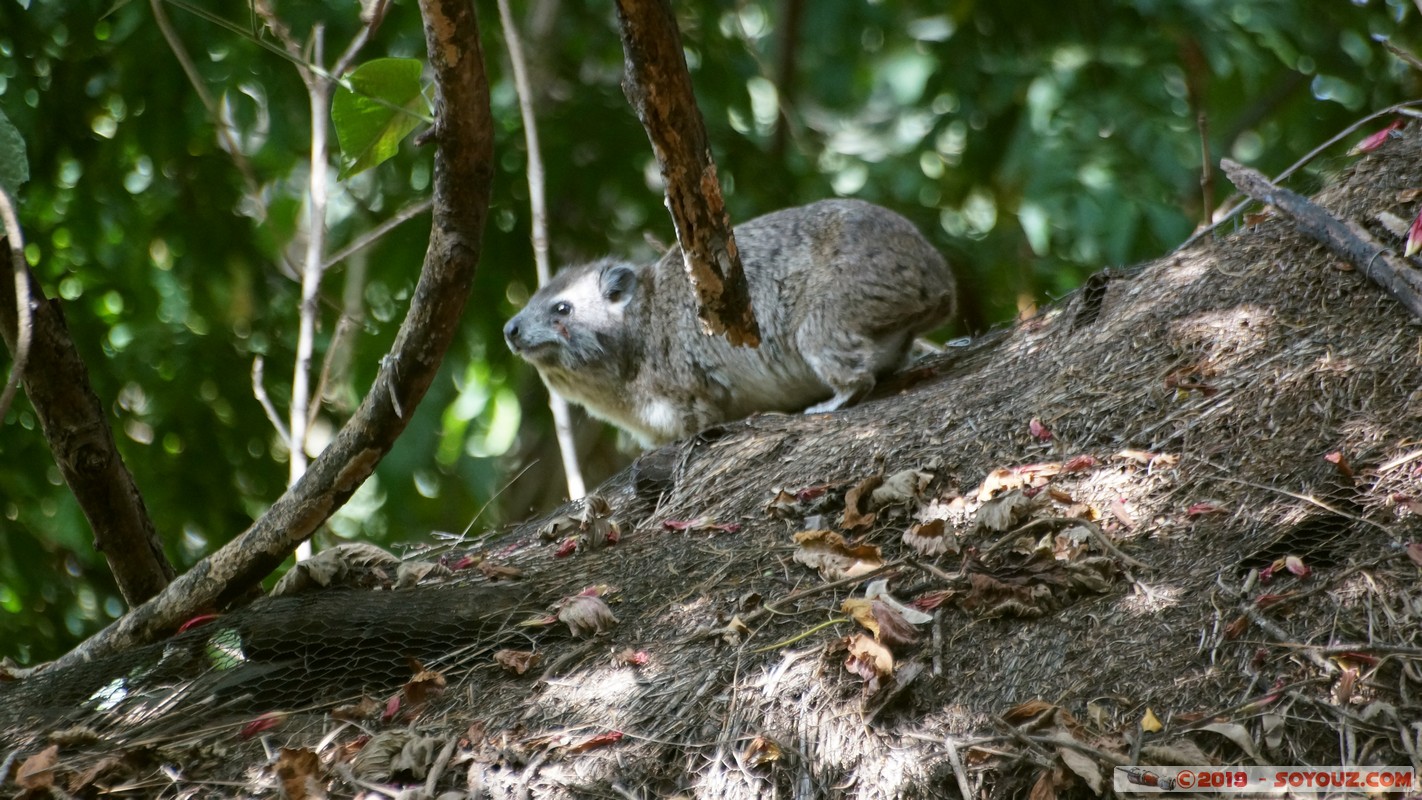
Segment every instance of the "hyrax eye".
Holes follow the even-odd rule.
[[[557,301],[552,306],[551,310],[554,315],[560,317],[565,317],[571,314],[572,310],[572,305],[567,301]]]

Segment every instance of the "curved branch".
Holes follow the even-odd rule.
[[[120,455],[102,402],[93,391],[85,365],[67,329],[59,304],[49,302],[23,260],[18,223],[8,209],[6,223],[14,280],[0,281],[0,333],[16,358],[12,378],[21,378],[59,470],[90,526],[94,537],[94,546],[105,555],[123,598],[134,606],[158,594],[175,575],[136,485]]]
[[[468,0],[420,0],[427,45],[438,92],[435,130],[434,209],[430,244],[407,316],[362,405],[298,482],[241,535],[176,580],[163,593],[95,635],[54,664],[71,664],[165,636],[196,610],[221,607],[238,598],[268,574],[356,491],[403,431],[410,412],[424,396],[456,332],[474,278],[488,206],[493,172],[493,129],[477,21]]]

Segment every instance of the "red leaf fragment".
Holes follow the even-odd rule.
[[[648,652],[644,650],[633,650],[629,648],[619,652],[614,657],[616,662],[630,666],[637,667],[646,666],[650,661],[650,656]]]
[[[620,741],[624,735],[621,731],[613,730],[594,736],[579,743],[569,746],[568,752],[573,753],[581,753],[593,749],[609,745]]]
[[[1227,510],[1213,502],[1207,501],[1203,501],[1189,506],[1186,511],[1187,517],[1195,517],[1216,514],[1222,514],[1227,513]]]
[[[382,722],[388,722],[394,719],[400,711],[401,705],[401,695],[397,692],[387,700],[384,711],[381,716]]]
[[[238,733],[238,738],[243,741],[250,739],[258,734],[276,727],[284,720],[285,714],[281,712],[269,712],[261,715],[242,726]]]
[[[820,484],[799,489],[795,493],[796,499],[800,502],[807,503],[822,496],[831,488],[830,484]]]
[[[1354,473],[1349,463],[1340,451],[1334,451],[1324,456],[1324,460],[1335,465],[1340,475],[1350,482],[1354,481]]]
[[[1127,528],[1134,528],[1137,523],[1128,508],[1127,501],[1123,498],[1118,498],[1109,505],[1109,511]]]
[[[218,618],[221,614],[211,613],[203,614],[193,617],[182,624],[178,630],[178,633],[182,633],[209,623]]]
[[[1409,559],[1418,567],[1422,567],[1422,543],[1414,542],[1409,542],[1404,549]]]
[[[1284,567],[1291,573],[1300,578],[1307,578],[1311,573],[1310,568],[1305,565],[1300,557],[1290,555],[1284,558]]]
[[[554,554],[554,558],[561,558],[569,556],[575,552],[577,548],[577,539],[574,537],[569,537],[559,545]]]
[[[457,572],[483,563],[484,559],[483,555],[467,554],[450,565],[450,569]]]
[[[1419,249],[1422,249],[1422,210],[1414,220],[1408,231],[1404,256],[1410,257],[1417,253]]]
[[[1371,134],[1352,147],[1347,154],[1351,156],[1358,155],[1378,149],[1394,132],[1399,130],[1405,123],[1404,118],[1397,118],[1384,128]]]
[[[1053,434],[1042,422],[1040,418],[1034,417],[1029,420],[1029,432],[1033,438],[1043,441],[1048,441],[1053,438]]]
[[[1072,473],[1081,472],[1096,467],[1099,463],[1098,459],[1090,455],[1079,455],[1070,459],[1063,464],[1062,471],[1065,473]]]

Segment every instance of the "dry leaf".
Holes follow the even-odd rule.
[[[339,706],[331,711],[331,716],[336,719],[344,721],[357,722],[366,721],[374,719],[380,714],[383,707],[380,702],[369,696],[363,695],[356,702]]]
[[[975,522],[979,530],[994,532],[1003,532],[1017,527],[1027,519],[1033,509],[1033,502],[1021,490],[1014,490],[997,497],[983,504],[975,516]]]
[[[1028,794],[1028,800],[1055,800],[1059,795],[1060,790],[1064,788],[1064,775],[1060,769],[1056,767],[1042,770]]]
[[[1020,727],[1031,720],[1056,711],[1058,706],[1041,699],[1033,699],[1017,705],[1007,710],[1003,716],[1005,720],[1014,725]]]
[[[662,524],[663,530],[687,532],[736,533],[740,531],[742,526],[737,523],[716,523],[711,517],[701,517],[694,520],[665,520]]]
[[[421,707],[432,697],[442,692],[448,683],[445,677],[441,672],[423,668],[419,663],[411,659],[411,664],[414,675],[401,689],[413,712]]]
[[[487,561],[481,561],[478,565],[478,569],[482,575],[492,581],[502,579],[516,579],[522,576],[522,570],[511,566],[497,565]]]
[[[999,468],[990,472],[976,492],[977,499],[981,502],[985,502],[1000,492],[1025,487],[1038,487],[1046,485],[1050,479],[1062,471],[1062,464],[1054,462],[1025,465],[1009,469]]]
[[[840,534],[826,530],[811,530],[795,533],[794,540],[799,547],[794,554],[794,560],[819,571],[826,580],[835,580],[867,574],[882,566],[880,547],[869,545],[848,545]]]
[[[884,679],[892,675],[894,666],[894,659],[886,647],[863,634],[854,634],[844,640],[848,653],[845,664],[846,669],[864,680],[867,693],[876,694],[882,686]]]
[[[15,782],[23,789],[46,790],[54,785],[55,775],[55,769],[58,764],[59,745],[52,745],[25,760],[21,764],[15,776]]]
[[[309,748],[293,748],[281,747],[274,770],[285,797],[289,800],[324,800],[327,796],[324,785],[325,779],[317,753]]]
[[[274,597],[295,595],[316,590],[336,587],[364,589],[389,587],[401,562],[397,557],[378,547],[362,542],[345,542],[317,553],[313,557],[297,563],[280,579],[269,595]]]
[[[870,497],[870,508],[877,510],[887,506],[905,504],[917,501],[934,477],[927,472],[911,469],[907,469],[893,474],[883,480],[881,485],[872,490]]]
[[[943,519],[934,519],[927,522],[915,522],[903,534],[903,543],[920,555],[931,557],[949,553],[956,555],[960,550],[957,536],[948,531],[946,523]]]
[[[574,637],[590,636],[604,632],[619,623],[607,603],[599,596],[581,594],[566,599],[557,613],[558,619],[568,625],[571,633]]]
[[[1147,707],[1143,716],[1140,722],[1140,726],[1143,731],[1150,733],[1158,732],[1163,729],[1163,725],[1158,719],[1151,708]]]
[[[782,754],[781,748],[774,742],[764,737],[758,735],[752,740],[743,753],[743,760],[752,766],[757,766],[770,762],[778,760]]]
[[[1104,778],[1100,767],[1094,759],[1071,747],[1059,746],[1056,750],[1064,765],[1085,782],[1095,795],[1100,796],[1104,788]]]
[[[427,578],[438,578],[452,576],[453,571],[447,567],[434,562],[422,561],[411,561],[401,563],[396,570],[395,588],[406,588],[414,586]]]
[[[1109,505],[1109,510],[1126,528],[1130,529],[1135,527],[1137,523],[1128,508],[1127,501],[1123,498],[1118,498]]]
[[[883,477],[876,475],[865,478],[846,492],[845,499],[845,508],[841,525],[845,530],[856,530],[868,528],[873,524],[876,516],[871,506],[870,501],[873,491],[883,483]]]
[[[571,515],[560,515],[549,520],[538,529],[538,536],[544,541],[552,541],[563,537],[579,529],[582,523],[580,519]]]
[[[614,730],[600,734],[568,747],[568,753],[580,753],[609,745],[621,740],[624,735],[621,731]]]
[[[517,675],[523,675],[531,668],[538,665],[542,659],[542,653],[537,651],[528,651],[509,649],[500,649],[494,653],[493,657],[495,662],[507,672]]]

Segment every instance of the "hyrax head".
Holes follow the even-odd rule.
[[[503,330],[506,342],[513,352],[531,363],[540,370],[579,370],[596,367],[611,368],[626,357],[629,336],[625,329],[625,315],[638,290],[641,277],[636,267],[623,261],[606,258],[588,264],[564,268],[531,298],[525,308],[508,321]]]

